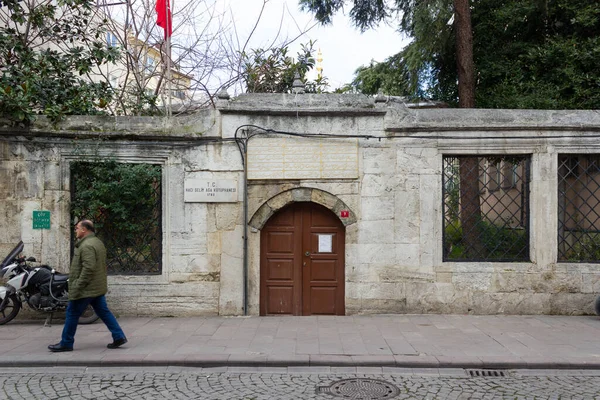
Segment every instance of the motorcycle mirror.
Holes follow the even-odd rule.
[[[36,260],[36,258],[34,257],[30,257],[26,259],[26,261],[33,262],[37,261]]]

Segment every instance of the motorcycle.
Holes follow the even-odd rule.
[[[29,265],[37,260],[32,257],[19,256],[25,246],[21,240],[0,265],[0,275],[6,282],[5,286],[0,286],[0,325],[4,325],[15,318],[25,302],[34,311],[50,313],[45,323],[46,327],[51,324],[53,313],[57,311],[65,311],[68,303],[68,274],[60,274],[48,266],[44,265],[37,267]],[[79,324],[91,324],[99,318],[90,305],[79,319]]]

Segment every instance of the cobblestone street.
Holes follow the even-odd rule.
[[[459,369],[335,368],[224,368],[80,368],[72,367],[68,368],[33,369],[0,369],[0,399],[132,399],[331,399],[342,398],[330,392],[332,383],[351,378],[371,378],[375,383],[384,382],[397,391],[373,394],[347,393],[345,398],[358,399],[585,399],[600,399],[600,371],[520,370],[506,371],[506,377],[471,377],[468,371]],[[379,370],[383,373],[367,373]]]

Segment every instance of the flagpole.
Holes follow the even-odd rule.
[[[169,6],[170,0],[165,0],[166,14],[166,29],[165,29],[167,57],[167,108],[166,113],[169,118],[172,116],[172,109],[171,96],[172,92],[171,83],[172,79],[171,72],[171,35],[170,33],[172,29],[172,4],[171,6],[171,10],[169,10]],[[171,13],[168,12],[171,11]]]

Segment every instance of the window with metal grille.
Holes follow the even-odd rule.
[[[443,261],[530,261],[529,242],[529,195],[530,157],[521,155],[496,155],[492,156],[444,156],[443,161]]]
[[[107,265],[109,274],[141,275],[146,274],[161,274],[162,267],[162,221],[161,166],[149,164],[133,164],[110,162],[76,162],[71,164],[71,217],[74,224],[83,218],[94,221],[97,236],[103,241],[107,249]],[[72,232],[72,247],[76,241]]]
[[[568,154],[561,154],[558,158],[558,260],[565,262],[585,262],[596,263],[600,262],[600,155]]]

